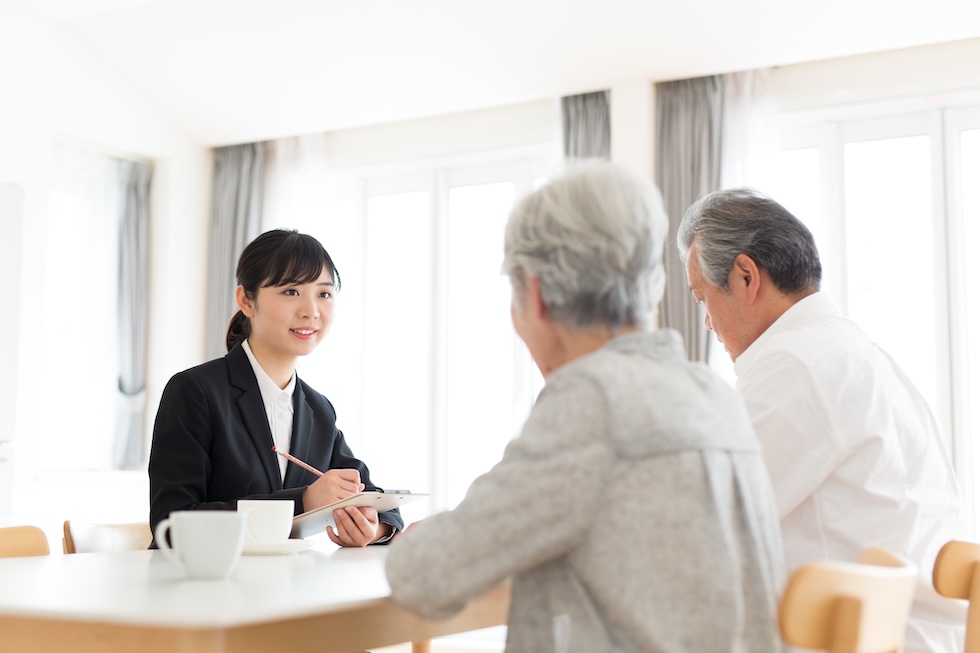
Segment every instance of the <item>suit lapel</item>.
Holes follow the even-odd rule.
[[[302,384],[297,377],[293,398],[294,403],[293,430],[290,445],[291,454],[303,461],[310,462],[312,422],[311,410],[307,404]],[[287,464],[284,484],[288,487],[297,487],[305,484],[302,479],[303,475],[307,473],[297,465]]]
[[[231,384],[243,391],[237,400],[248,435],[254,446],[258,457],[261,462],[273,491],[282,489],[283,484],[276,454],[272,450],[273,440],[258,384],[250,362],[241,345],[237,345],[225,357],[229,370]]]

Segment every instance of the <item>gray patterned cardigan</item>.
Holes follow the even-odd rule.
[[[701,365],[686,362],[677,332],[662,330],[618,336],[594,353],[567,364],[550,375],[519,437],[509,444],[500,463],[474,482],[458,508],[429,518],[394,542],[387,556],[387,573],[395,601],[428,617],[445,617],[457,611],[469,600],[511,577],[513,581],[507,643],[508,653],[655,651],[673,652],[782,651],[775,623],[777,599],[784,582],[779,524],[769,479],[749,420],[738,395]]]

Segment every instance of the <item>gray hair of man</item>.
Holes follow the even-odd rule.
[[[502,272],[508,276],[516,296],[523,297],[529,276],[538,278],[543,300],[555,322],[570,328],[602,326],[615,330],[627,326],[645,326],[651,323],[664,290],[665,278],[663,259],[668,222],[659,193],[652,183],[622,166],[597,160],[586,160],[570,164],[565,173],[522,199],[512,211],[506,229]]]
[[[815,241],[809,229],[788,210],[768,196],[753,189],[738,188],[716,191],[700,199],[688,208],[679,226],[676,239],[681,258],[686,264],[692,244],[697,244],[697,259],[704,279],[713,286],[730,292],[728,278],[738,254],[748,255],[782,293],[793,295],[820,290],[822,269]]]

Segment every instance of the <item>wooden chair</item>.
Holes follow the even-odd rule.
[[[46,536],[40,528],[28,525],[26,526],[16,526],[0,528],[0,558],[9,557],[33,556],[50,555],[49,543]]]
[[[831,561],[814,561],[796,570],[790,577],[779,606],[779,626],[784,641],[790,646],[826,650],[832,653],[897,653],[901,651],[905,628],[915,591],[917,566],[880,548],[870,548],[863,553],[858,563]]]
[[[937,555],[933,570],[933,585],[937,592],[944,597],[969,600],[967,612],[965,643],[965,653],[980,653],[980,575],[978,565],[980,561],[980,543],[953,540],[948,542],[942,547]]]
[[[147,549],[152,541],[152,536],[148,522],[109,524],[88,523],[68,520],[64,522],[63,552],[67,554],[95,552],[112,552]]]

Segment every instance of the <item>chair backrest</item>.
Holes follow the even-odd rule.
[[[105,524],[89,523],[68,520],[64,522],[63,550],[65,554],[99,552],[112,552],[148,549],[152,538],[148,522]]]
[[[966,653],[980,653],[980,569],[977,564],[980,560],[980,543],[956,540],[946,542],[937,555],[933,570],[933,584],[937,592],[944,597],[969,600],[967,615],[965,649]]]
[[[911,562],[878,548],[870,548],[863,553],[858,563],[834,561],[815,561],[801,567],[791,574],[780,602],[779,625],[784,641],[791,646],[826,650],[835,653],[896,653],[901,650],[905,628],[915,592],[917,569]]]
[[[0,558],[7,557],[33,556],[48,555],[50,551],[49,544],[46,535],[39,527],[26,525],[28,526],[16,526],[0,528]]]

